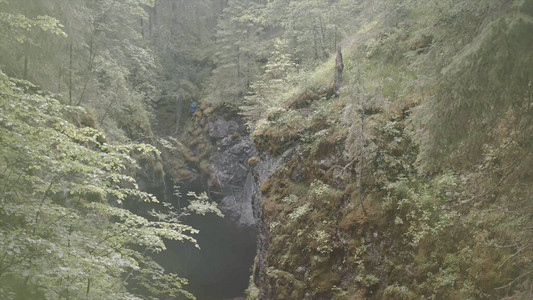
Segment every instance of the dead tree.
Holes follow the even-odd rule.
[[[342,55],[341,48],[340,46],[337,46],[336,55],[335,71],[334,78],[334,84],[333,89],[334,87],[334,92],[335,98],[339,96],[340,85],[342,80],[342,74],[344,67]]]
[[[176,119],[175,130],[175,134],[177,134],[180,132],[180,128],[182,124],[183,108],[183,102],[181,96],[178,95],[176,98]]]

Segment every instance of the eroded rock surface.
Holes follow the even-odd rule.
[[[255,155],[256,151],[254,146],[248,135],[244,131],[243,126],[236,121],[232,120],[226,120],[221,117],[208,124],[209,128],[209,136],[215,144],[217,148],[217,154],[210,159],[210,168],[212,171],[213,179],[210,185],[211,194],[216,198],[221,199],[219,205],[223,212],[240,226],[254,226],[255,222],[253,214],[252,203],[252,196],[254,189],[254,180],[248,164],[249,158]]]

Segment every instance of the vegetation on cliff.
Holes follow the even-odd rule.
[[[359,2],[352,32],[340,43],[344,58],[344,81],[337,98],[331,90],[334,70],[333,57],[302,74],[292,67],[292,48],[287,47],[268,63],[259,83],[251,85],[249,99],[254,139],[262,157],[283,156],[285,162],[261,184],[262,227],[264,231],[249,291],[250,299],[472,299],[531,298],[531,163],[531,103],[533,58],[531,54],[532,7],[528,2],[470,1],[388,1],[369,3]],[[285,73],[274,77],[269,75],[281,61]]]

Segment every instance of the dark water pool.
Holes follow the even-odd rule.
[[[212,215],[205,216],[191,216],[183,222],[201,231],[196,237],[202,250],[197,249],[189,243],[173,242],[167,243],[168,250],[157,255],[156,259],[165,269],[189,280],[189,284],[186,289],[191,292],[200,300],[221,300],[244,296],[244,292],[248,285],[251,269],[256,251],[256,229],[252,227],[241,228],[229,220]]]

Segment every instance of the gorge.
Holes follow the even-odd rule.
[[[533,142],[533,2],[525,0],[267,0],[42,0],[0,0],[0,299],[245,299],[252,300],[299,299],[533,299],[532,184]]]

